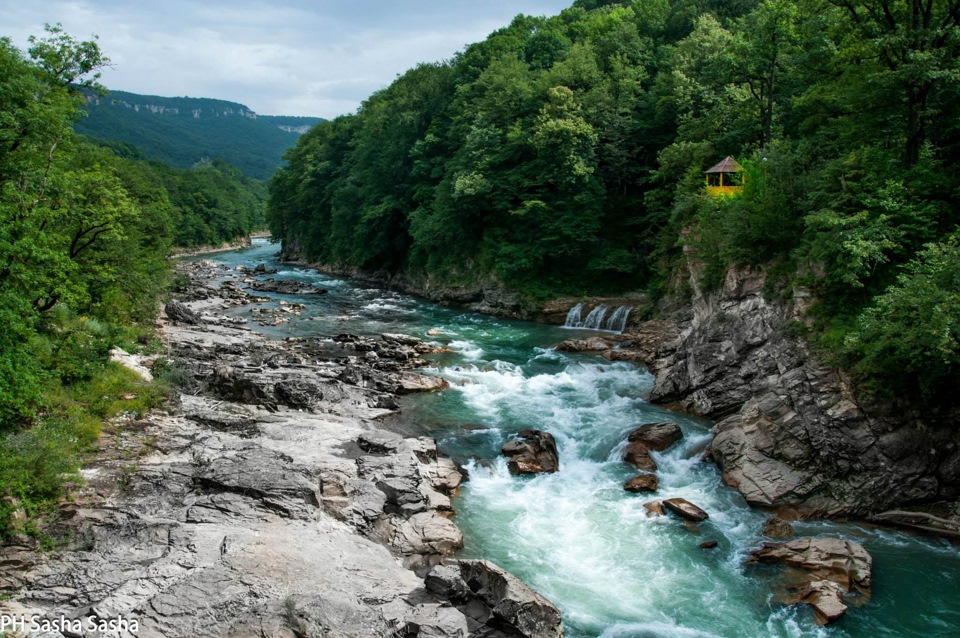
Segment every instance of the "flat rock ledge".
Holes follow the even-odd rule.
[[[317,343],[313,340],[270,340],[228,320],[222,310],[263,301],[239,288],[248,273],[203,261],[179,265],[193,282],[180,301],[169,304],[161,327],[181,392],[168,414],[156,412],[139,419],[131,415],[106,428],[95,457],[82,471],[85,483],[63,507],[62,534],[72,540],[57,553],[41,553],[28,539],[0,548],[0,608],[6,613],[73,619],[137,619],[139,631],[92,635],[134,636],[141,638],[353,636],[363,638],[394,636],[506,638],[563,636],[559,613],[552,605],[502,569],[482,561],[457,561],[466,598],[483,603],[463,606],[463,596],[431,588],[422,576],[463,545],[450,499],[464,479],[454,462],[440,455],[432,438],[402,436],[382,429],[381,419],[397,408],[396,396],[432,347],[404,334]],[[425,377],[424,389],[433,389],[436,377]]]
[[[778,597],[782,604],[808,604],[813,607],[816,622],[821,625],[828,624],[843,615],[850,604],[862,604],[869,600],[871,589],[872,556],[858,543],[837,538],[802,537],[783,543],[764,543],[762,547],[752,551],[748,562],[780,564],[790,569],[783,592]]]

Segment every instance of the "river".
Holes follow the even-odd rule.
[[[462,556],[489,559],[515,573],[560,608],[570,638],[723,637],[845,637],[960,636],[960,552],[946,541],[871,527],[830,522],[796,523],[798,535],[835,534],[861,543],[874,557],[873,598],[827,628],[817,628],[809,608],[783,608],[770,600],[777,573],[768,567],[744,566],[746,554],[763,540],[758,531],[766,514],[749,508],[737,492],[724,486],[714,465],[697,460],[709,437],[710,422],[662,409],[645,401],[654,379],[640,366],[551,350],[562,339],[595,333],[496,318],[449,309],[412,297],[276,263],[277,245],[256,240],[253,248],[205,256],[232,266],[262,263],[281,271],[272,277],[308,282],[331,291],[321,296],[262,295],[307,305],[301,316],[279,326],[250,326],[274,337],[403,332],[435,340],[456,352],[436,357],[428,373],[442,375],[451,385],[442,393],[405,399],[402,407],[404,427],[437,439],[442,451],[465,464],[471,475],[454,504],[466,540]],[[666,420],[678,422],[686,437],[668,452],[654,455],[660,466],[658,498],[684,497],[709,512],[710,518],[695,534],[673,517],[648,518],[641,504],[651,498],[624,492],[622,482],[636,474],[618,459],[625,435],[638,424]],[[559,473],[532,477],[511,477],[499,452],[500,445],[522,428],[546,429],[557,438],[561,467]],[[704,550],[698,544],[711,539],[718,542],[716,549]],[[233,312],[249,318],[249,306]]]

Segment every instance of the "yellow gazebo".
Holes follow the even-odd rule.
[[[726,158],[705,172],[706,189],[708,194],[715,196],[725,196],[737,194],[742,191],[745,180],[742,166],[731,156],[727,156]]]

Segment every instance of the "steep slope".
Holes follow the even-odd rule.
[[[268,178],[280,164],[283,154],[299,137],[322,118],[282,116],[260,116],[244,105],[221,100],[202,98],[147,96],[113,90],[107,97],[88,95],[85,116],[75,125],[75,131],[100,139],[121,141],[139,147],[151,159],[161,160],[180,168],[187,168],[202,160],[220,158],[239,168],[247,176],[263,179]]]
[[[702,293],[696,286],[697,277],[690,273],[694,296],[687,308],[677,314],[677,338],[662,344],[649,363],[657,378],[650,401],[678,405],[688,411],[718,420],[710,449],[728,484],[739,489],[749,503],[803,516],[872,515],[891,507],[957,498],[960,481],[960,435],[954,426],[958,408],[949,400],[921,405],[907,397],[882,400],[858,390],[849,374],[826,361],[800,333],[812,298],[807,290],[797,286],[789,299],[774,299],[763,293],[769,275],[762,269],[730,269],[720,289]]]

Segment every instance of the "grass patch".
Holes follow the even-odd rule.
[[[0,485],[4,486],[0,498],[0,541],[16,534],[25,534],[42,539],[44,523],[56,515],[57,504],[65,488],[79,481],[77,473],[84,455],[93,449],[104,421],[126,413],[137,419],[164,402],[169,396],[169,386],[162,382],[147,383],[134,373],[116,363],[106,363],[86,380],[68,385],[54,385],[45,394],[45,406],[31,428],[0,434]]]

